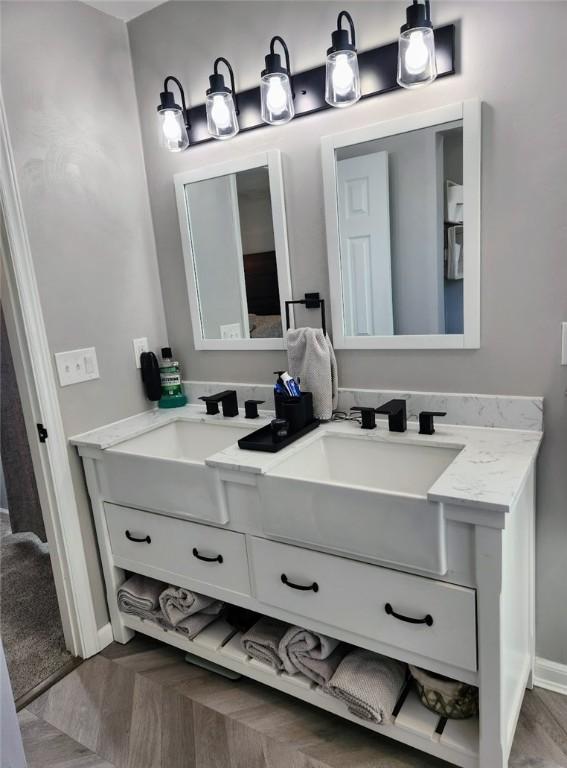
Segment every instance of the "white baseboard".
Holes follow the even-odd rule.
[[[541,658],[537,657],[535,665],[534,685],[560,694],[567,695],[567,665],[562,664]]]
[[[98,637],[99,651],[101,651],[110,644],[114,641],[111,623],[110,622],[99,628],[97,633]]]

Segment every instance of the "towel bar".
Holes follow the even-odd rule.
[[[321,309],[321,325],[324,336],[326,333],[325,300],[320,298],[319,292],[313,292],[311,293],[306,293],[304,299],[300,300],[290,300],[285,302],[286,322],[286,330],[290,330],[290,325],[289,306],[293,304],[302,304],[308,309]]]

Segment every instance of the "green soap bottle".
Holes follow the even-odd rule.
[[[173,359],[171,348],[166,347],[161,350],[160,374],[161,388],[161,397],[159,403],[159,408],[171,408],[183,406],[187,403],[187,398],[184,392],[183,387],[179,363]]]

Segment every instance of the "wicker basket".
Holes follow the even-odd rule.
[[[416,684],[420,699],[424,706],[441,716],[450,719],[464,719],[472,717],[478,714],[478,689],[474,686],[451,679],[410,665],[410,672]]]

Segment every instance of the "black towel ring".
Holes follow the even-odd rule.
[[[290,321],[289,306],[292,305],[299,304],[303,305],[308,309],[321,309],[321,325],[324,336],[326,333],[325,300],[320,298],[319,292],[314,292],[312,293],[306,293],[304,299],[300,300],[290,300],[285,302],[286,322],[286,330],[290,330]]]

